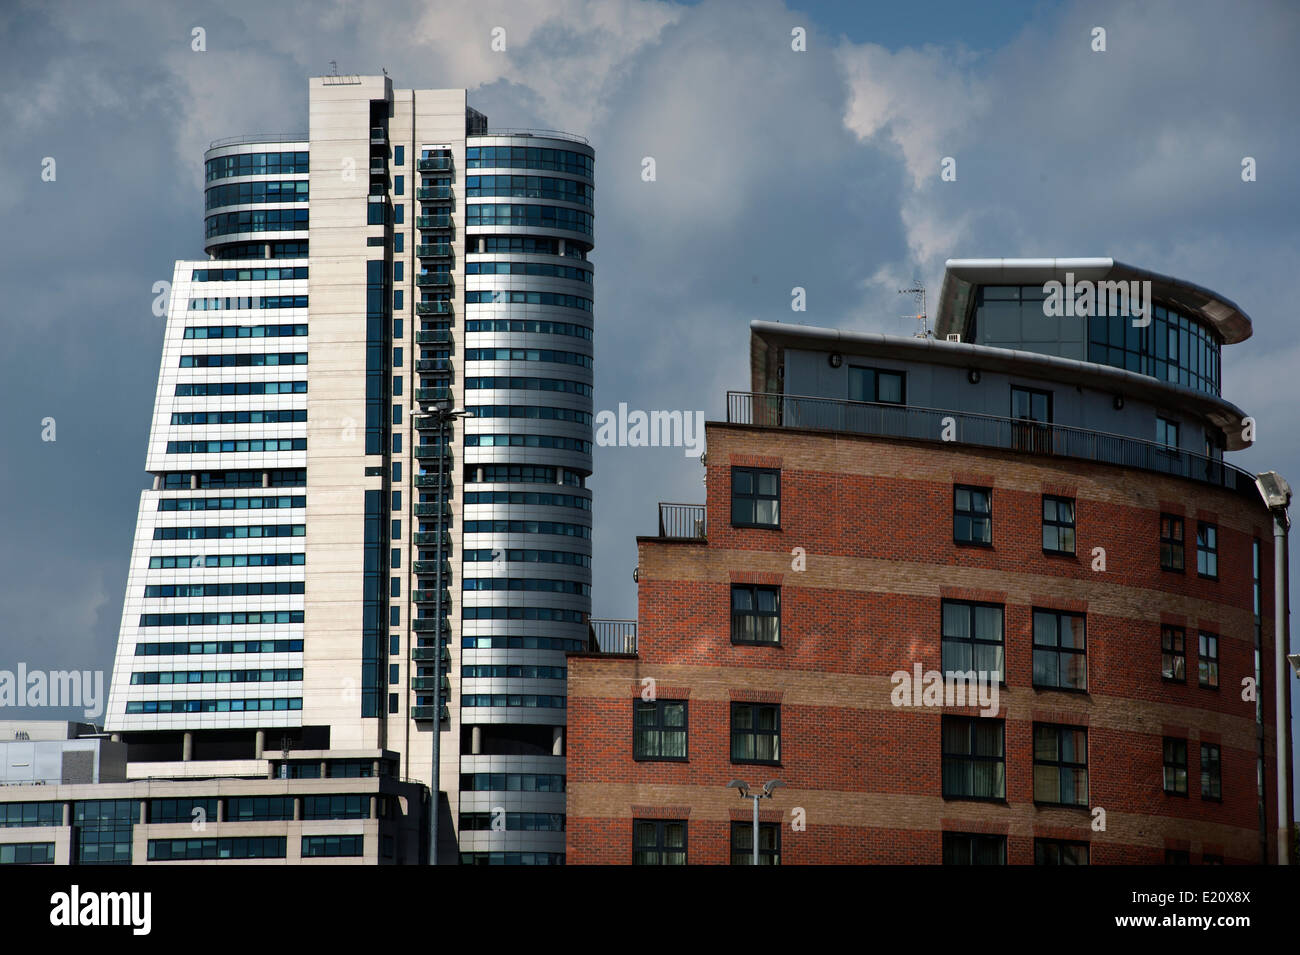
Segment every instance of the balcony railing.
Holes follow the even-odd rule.
[[[417,257],[432,258],[446,258],[451,256],[452,249],[450,243],[434,243],[417,245],[416,250]]]
[[[433,691],[438,682],[435,677],[426,676],[424,677],[414,677],[411,681],[411,688],[416,691]],[[450,692],[450,682],[445,673],[441,681],[441,686],[444,696]]]
[[[706,538],[707,533],[706,510],[704,505],[659,503],[659,536],[666,538],[691,539],[702,540]]]
[[[432,547],[436,545],[438,536],[436,532],[418,532],[413,535],[415,545]],[[451,536],[449,532],[444,531],[442,535],[444,548],[451,547]]]
[[[416,574],[425,575],[435,575],[438,570],[437,561],[433,560],[417,560],[412,563],[412,568]],[[445,578],[451,574],[451,562],[444,559],[442,571]]]
[[[450,228],[451,224],[451,217],[448,215],[432,215],[428,216],[418,216],[416,222],[417,228],[424,229],[443,229]]]
[[[433,302],[417,302],[415,306],[416,313],[420,315],[442,315],[451,314],[452,308],[450,301],[435,301]]]
[[[436,656],[436,648],[433,646],[418,646],[411,649],[412,655],[412,659],[418,662],[431,662],[435,660]],[[448,648],[444,645],[442,653],[442,658],[444,663],[450,663],[450,654]]]
[[[434,273],[425,273],[416,275],[416,285],[420,287],[439,286],[451,286],[451,276],[449,272],[436,272]]]
[[[450,387],[433,387],[431,388],[420,388],[416,389],[415,396],[418,401],[438,401],[448,399],[452,397]],[[416,427],[422,427],[418,423]]]
[[[414,512],[417,516],[435,516],[440,512],[446,516],[451,516],[452,510],[450,502],[444,502],[441,506],[436,503],[416,503],[413,508]]]
[[[1254,475],[1215,458],[1125,436],[1035,421],[945,410],[799,396],[728,392],[728,423],[854,433],[883,437],[974,445],[1034,454],[1080,459],[1167,474],[1251,494],[1255,493]]]
[[[416,445],[414,451],[414,455],[417,459],[434,458],[442,457],[449,458],[453,455],[450,446],[440,445]]]
[[[450,330],[446,329],[439,330],[419,331],[416,334],[416,342],[422,344],[450,344],[452,341],[452,334]]]
[[[420,172],[426,172],[443,171],[451,169],[451,157],[431,157],[417,159],[417,170]]]
[[[415,365],[417,371],[429,373],[438,372],[448,372],[452,370],[452,359],[448,358],[420,358],[416,360]]]
[[[383,127],[372,127],[370,131],[370,142],[373,144],[381,144],[387,142],[387,130]]]
[[[418,632],[434,632],[438,630],[437,621],[435,617],[428,616],[426,617],[417,617],[412,622],[413,629]],[[449,622],[449,618],[444,614],[442,617],[442,627],[441,629],[443,633],[449,632],[450,627]]]
[[[447,186],[432,186],[430,187],[421,187],[417,189],[417,199],[422,200],[447,200],[451,199],[451,187]]]
[[[413,600],[418,603],[437,603],[438,599],[436,588],[430,589],[416,590],[412,591]],[[444,607],[450,606],[450,591],[444,588],[442,598]]]
[[[412,709],[412,718],[418,721],[432,721],[434,718],[434,706],[414,706]],[[449,719],[448,709],[445,705],[441,707],[441,718],[444,722]]]
[[[589,619],[589,649],[603,653],[637,653],[637,621],[628,619],[594,619]]]

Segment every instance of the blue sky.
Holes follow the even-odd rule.
[[[788,319],[791,287],[808,289],[808,324],[910,334],[909,303],[895,293],[917,276],[936,293],[946,257],[1106,255],[1203,284],[1236,301],[1255,320],[1255,337],[1224,352],[1224,395],[1258,418],[1259,445],[1234,463],[1300,477],[1295,372],[1300,356],[1291,307],[1300,203],[1296,49],[1300,44],[1300,11],[1288,2],[893,3],[588,0],[446,2],[331,0],[310,4],[120,0],[92,4],[19,0],[0,5],[0,324],[0,492],[6,502],[0,538],[0,666],[109,669],[116,638],[160,352],[162,322],[152,314],[153,282],[170,277],[175,258],[202,258],[202,152],[210,140],[240,133],[305,131],[308,75],[388,70],[400,87],[468,87],[471,103],[499,126],[562,128],[589,136],[597,150],[597,408],[696,409],[721,418],[726,389],[747,387],[748,322]],[[596,458],[595,613],[635,616],[635,534],[654,532],[657,501],[700,501],[702,468],[675,449],[599,448]],[[941,157],[957,158],[958,182],[939,182]],[[1241,182],[1241,157],[1257,159],[1258,181]],[[40,441],[41,419],[57,419],[57,442]],[[1091,29],[1107,29],[1107,52],[1091,51]],[[507,52],[490,50],[490,31],[506,28]],[[192,27],[206,29],[207,52],[190,49]],[[657,181],[641,181],[643,157],[656,157]],[[45,156],[57,160],[57,181],[40,181]],[[807,30],[807,51],[790,50],[793,28]]]

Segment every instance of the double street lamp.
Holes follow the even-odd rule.
[[[753,800],[752,862],[755,866],[759,865],[760,839],[759,808],[759,800],[765,798],[772,798],[775,790],[784,785],[780,780],[770,780],[764,784],[761,790],[752,792],[747,782],[737,779],[732,779],[726,787],[736,789],[742,799],[747,798]]]
[[[417,429],[426,430],[418,418],[434,418],[438,449],[437,457],[438,465],[436,490],[435,619],[433,736],[431,786],[431,806],[429,826],[429,865],[438,865],[438,844],[440,809],[440,771],[442,716],[442,659],[444,634],[443,567],[443,536],[445,532],[446,483],[448,478],[444,467],[447,445],[447,426],[454,418],[471,416],[472,412],[454,408],[450,399],[421,403],[423,407],[410,411]]]
[[[1289,741],[1290,737],[1287,707],[1289,635],[1287,615],[1287,589],[1289,573],[1287,543],[1289,523],[1288,510],[1292,494],[1289,484],[1274,470],[1257,475],[1256,485],[1273,518],[1274,548],[1275,721],[1277,774],[1277,848],[1279,865],[1289,865],[1291,833],[1287,824],[1289,813]],[[1296,665],[1300,655],[1290,656],[1291,665]]]

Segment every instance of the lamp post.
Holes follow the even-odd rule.
[[[447,445],[447,424],[456,417],[471,416],[471,412],[453,409],[451,401],[444,400],[433,402],[420,402],[426,407],[410,412],[416,419],[416,428],[421,427],[417,417],[434,417],[439,449],[436,493],[435,628],[433,731],[431,786],[431,807],[429,827],[429,865],[438,865],[438,843],[440,808],[440,766],[442,721],[441,717],[442,699],[441,695],[443,634],[443,535],[445,531],[444,511],[446,503],[444,463]]]
[[[759,800],[763,798],[772,798],[775,790],[784,785],[780,780],[770,780],[764,784],[762,790],[751,793],[748,783],[738,779],[732,779],[726,787],[736,789],[742,799],[747,798],[753,800],[752,862],[755,866],[759,865],[759,833],[760,829],[759,818]]]
[[[1287,583],[1289,575],[1287,541],[1289,522],[1288,510],[1292,494],[1289,484],[1275,470],[1256,475],[1256,485],[1273,518],[1274,548],[1274,568],[1275,694],[1277,773],[1277,840],[1279,865],[1290,865],[1290,832],[1287,823],[1289,815],[1289,726],[1287,709],[1289,634],[1287,616]]]

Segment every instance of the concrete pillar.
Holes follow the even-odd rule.
[[[182,761],[192,761],[192,733],[187,731],[183,736],[183,744]]]
[[[64,802],[62,808],[62,824],[65,829],[72,825],[72,806],[71,802]]]
[[[301,821],[302,817],[302,802],[301,797],[295,797],[293,800],[293,821]]]
[[[121,742],[121,733],[115,733],[110,735],[110,740],[113,742]]]
[[[254,758],[259,759],[263,758],[264,745],[265,741],[265,731],[261,729],[257,729],[255,737],[255,753]]]
[[[373,795],[369,797],[369,819],[378,819],[377,804],[377,797]]]
[[[193,474],[191,474],[191,489],[196,490],[199,488],[197,472]]]
[[[327,765],[325,760],[320,760],[320,778],[327,778]]]
[[[566,240],[562,238],[558,240],[558,251],[561,256],[565,255],[566,249]]]
[[[563,756],[563,726],[555,726],[553,729],[553,756]]]
[[[225,799],[218,797],[217,800],[217,817],[216,822],[221,823],[225,822]]]
[[[471,736],[471,754],[476,755],[481,754],[481,727],[477,725],[472,727]]]
[[[263,471],[262,480],[262,488],[270,488],[270,476],[269,471]]]
[[[162,479],[160,475],[155,475],[153,483],[153,489],[157,490],[161,489]]]

